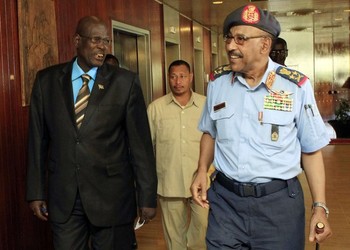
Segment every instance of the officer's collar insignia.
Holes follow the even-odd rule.
[[[231,68],[230,64],[226,64],[228,65],[224,65],[220,66],[213,71],[210,75],[210,80],[213,81],[219,77],[223,75],[230,74],[228,73],[232,72],[232,68]]]
[[[268,89],[271,90],[275,80],[276,73],[273,71],[269,72],[269,73],[266,80],[265,84]]]
[[[298,71],[294,70],[281,66],[279,66],[276,71],[277,74],[290,81],[294,83],[299,87],[300,87],[305,83],[308,78],[303,74]]]

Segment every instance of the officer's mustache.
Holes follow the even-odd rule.
[[[243,55],[237,51],[233,50],[229,50],[231,51],[227,51],[229,52],[227,53],[229,57],[243,58]]]

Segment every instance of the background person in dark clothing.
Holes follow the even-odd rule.
[[[273,43],[273,46],[270,52],[270,57],[273,61],[282,65],[285,66],[285,61],[288,55],[288,53],[287,42],[282,38],[278,37]]]

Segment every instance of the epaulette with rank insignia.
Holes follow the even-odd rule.
[[[213,71],[210,75],[210,80],[213,81],[219,77],[223,75],[228,74],[231,72],[232,72],[232,68],[231,68],[230,64],[226,64],[228,65],[224,65],[220,66]]]
[[[300,87],[305,83],[308,78],[308,77],[298,71],[294,70],[281,66],[279,66],[276,71],[276,75],[277,74],[290,81],[294,83],[299,87]]]

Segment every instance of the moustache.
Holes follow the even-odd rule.
[[[230,52],[229,50],[227,54],[230,56],[241,58],[243,58],[243,55],[240,53],[236,51],[232,50],[230,50]]]

